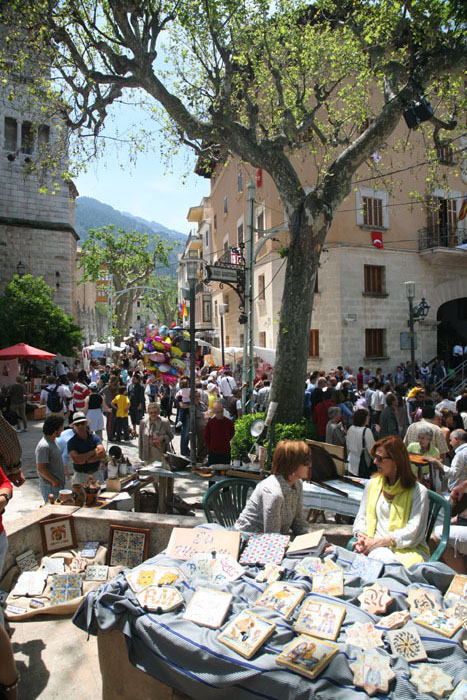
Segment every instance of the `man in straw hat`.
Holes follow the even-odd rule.
[[[105,457],[105,450],[100,437],[88,429],[89,421],[83,412],[79,411],[74,414],[73,422],[69,426],[73,428],[75,434],[69,441],[67,447],[69,456],[72,460],[74,469],[73,484],[79,484],[83,485],[87,483],[89,476],[97,479],[101,460]]]

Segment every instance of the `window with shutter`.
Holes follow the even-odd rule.
[[[319,330],[315,329],[310,330],[308,357],[319,357]]]
[[[378,227],[383,227],[383,203],[382,199],[373,197],[362,197],[363,213],[363,221],[364,225]]]
[[[385,357],[385,329],[365,329],[365,353],[367,358],[376,357]]]
[[[259,275],[258,280],[258,300],[260,301],[264,301],[265,299],[265,276],[263,275]]]
[[[368,294],[385,294],[385,289],[384,281],[385,273],[385,266],[364,265],[364,292]]]

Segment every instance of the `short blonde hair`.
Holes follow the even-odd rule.
[[[153,402],[148,405],[148,413],[152,412],[156,412],[160,414],[160,412],[161,408],[159,403]]]

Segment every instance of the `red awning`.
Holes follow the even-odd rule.
[[[23,343],[19,343],[10,347],[0,350],[0,360],[23,359],[27,358],[30,359],[51,359],[57,356],[56,355],[47,351],[38,349],[32,346]]]

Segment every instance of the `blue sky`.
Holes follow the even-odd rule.
[[[171,172],[167,173],[161,154],[156,150],[151,153],[140,153],[135,163],[130,162],[127,146],[121,146],[118,153],[110,147],[103,156],[88,165],[87,172],[79,175],[74,180],[80,195],[92,197],[119,210],[162,224],[168,228],[188,234],[193,227],[186,219],[190,207],[198,205],[203,197],[209,195],[209,181],[194,174],[193,169],[196,162],[187,149],[173,160]],[[130,118],[124,111],[116,108],[114,121],[109,126],[109,131],[123,133],[130,128]],[[149,120],[140,118],[139,125],[151,128]],[[187,165],[187,154],[190,158]]]

